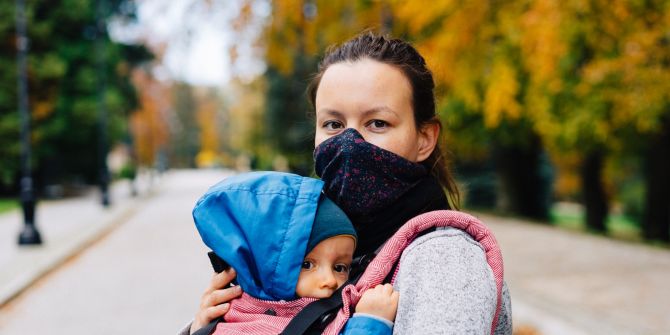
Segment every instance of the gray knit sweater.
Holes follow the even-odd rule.
[[[496,305],[496,287],[493,274],[486,260],[484,249],[466,233],[461,230],[449,227],[440,229],[420,237],[411,243],[402,254],[394,288],[400,292],[400,300],[395,322],[394,334],[490,334],[492,321]],[[512,334],[511,304],[507,285],[503,284],[502,305],[495,334]]]

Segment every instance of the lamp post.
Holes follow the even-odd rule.
[[[31,117],[28,105],[27,64],[28,39],[26,29],[25,5],[24,0],[16,0],[16,21],[17,43],[17,71],[18,105],[21,121],[21,163],[22,177],[20,183],[20,199],[24,216],[24,223],[23,230],[19,233],[19,245],[34,245],[42,243],[41,236],[35,225],[34,219],[35,215],[35,206],[36,202],[31,174],[31,152],[30,129],[30,121]]]
[[[104,207],[110,207],[109,184],[110,178],[107,163],[107,153],[108,149],[107,136],[107,112],[105,100],[106,83],[105,54],[105,0],[97,0],[96,22],[97,26],[96,33],[96,54],[98,70],[98,125],[99,129],[98,136],[98,170],[99,183],[101,194],[101,202]]]

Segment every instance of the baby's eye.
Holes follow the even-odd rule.
[[[346,265],[342,264],[338,264],[334,266],[334,271],[338,272],[339,273],[348,273],[349,271],[349,267]]]
[[[339,121],[333,120],[328,121],[324,122],[322,127],[326,129],[327,130],[335,130],[344,128],[344,125]]]
[[[310,261],[303,261],[301,267],[303,268],[301,269],[309,270],[313,268],[314,266],[314,264]]]

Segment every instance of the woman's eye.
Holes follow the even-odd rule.
[[[368,126],[374,129],[382,129],[388,127],[388,123],[386,121],[380,120],[373,120],[368,123]]]
[[[301,269],[309,270],[313,268],[313,263],[309,261],[303,261],[301,267],[303,268]]]
[[[337,121],[325,121],[322,127],[328,130],[335,130],[344,128],[343,124],[341,122]]]
[[[349,268],[347,265],[339,264],[334,266],[334,270],[339,273],[347,273],[349,272]]]

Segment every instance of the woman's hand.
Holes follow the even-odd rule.
[[[382,285],[377,285],[375,288],[366,290],[356,306],[355,311],[359,313],[365,313],[381,317],[393,322],[395,318],[397,310],[399,298],[399,293],[393,290],[392,284],[386,284]]]
[[[201,299],[200,308],[195,317],[190,329],[190,335],[205,326],[215,319],[223,315],[229,310],[230,306],[228,302],[238,297],[242,294],[242,289],[238,286],[223,289],[236,277],[235,270],[231,268],[218,274],[214,274],[209,286],[205,291]]]

